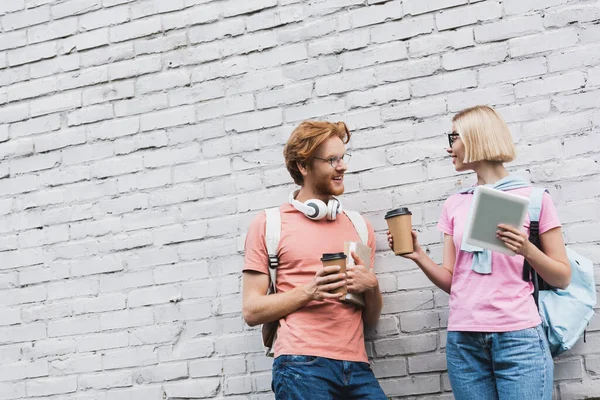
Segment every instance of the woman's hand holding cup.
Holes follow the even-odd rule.
[[[399,254],[403,257],[415,261],[420,257],[423,252],[423,250],[418,241],[417,236],[417,232],[414,230],[412,230],[411,233],[413,244],[413,252],[408,253],[404,254]],[[393,243],[393,237],[390,231],[388,229],[387,233],[388,243],[391,250],[394,250]]]

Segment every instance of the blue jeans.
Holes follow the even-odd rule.
[[[510,332],[493,333],[477,332],[459,332],[449,331],[447,337],[446,357],[451,386],[456,400],[551,400],[553,392],[553,371],[554,367],[546,337],[541,325],[537,327]]]
[[[272,388],[277,400],[331,400],[335,399],[344,400],[357,399],[380,400],[388,400],[375,377],[368,363],[358,362],[340,361],[321,357],[293,355],[281,355],[273,361],[273,373]]]

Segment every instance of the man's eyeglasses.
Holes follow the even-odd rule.
[[[322,158],[313,156],[314,159],[318,159],[319,160],[328,162],[331,166],[333,168],[335,168],[339,166],[341,161],[343,161],[347,165],[352,155],[348,152],[341,156],[335,156],[327,158]]]
[[[452,132],[448,134],[449,147],[452,148],[453,144],[460,136],[457,132]]]

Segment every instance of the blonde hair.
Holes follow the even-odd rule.
[[[345,123],[341,122],[334,123],[322,121],[304,121],[293,131],[283,150],[286,166],[295,183],[299,185],[303,185],[303,177],[297,165],[308,165],[316,150],[321,144],[331,137],[339,137],[345,144],[349,142],[351,135]]]
[[[495,110],[488,106],[481,105],[462,110],[453,117],[453,122],[454,128],[463,142],[465,149],[465,158],[462,162],[469,163],[480,161],[486,161],[509,162],[514,160],[516,156],[516,150],[509,130],[507,125],[503,119]]]

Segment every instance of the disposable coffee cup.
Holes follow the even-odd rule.
[[[347,256],[342,252],[338,253],[326,253],[322,254],[321,260],[324,267],[333,266],[340,266],[340,271],[336,273],[346,273],[346,260]],[[330,293],[341,294],[347,294],[347,290],[346,286],[344,286],[334,290]]]
[[[387,212],[385,217],[388,227],[393,238],[393,250],[396,255],[408,254],[414,251],[412,235],[412,223],[411,218],[412,214],[407,207],[402,207]]]

